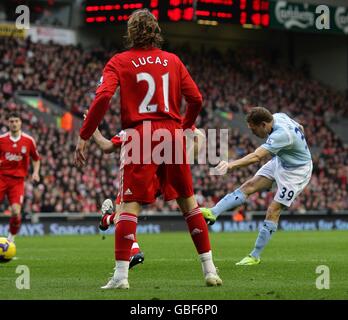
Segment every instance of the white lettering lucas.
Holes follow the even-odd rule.
[[[165,68],[168,64],[168,60],[164,58],[163,62],[160,57],[156,57],[155,60],[152,56],[148,56],[146,57],[139,57],[136,61],[132,60],[131,60],[133,65],[137,68],[141,66],[143,66],[147,64],[160,64],[164,66]]]

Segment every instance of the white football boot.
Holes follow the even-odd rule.
[[[207,286],[220,286],[222,285],[222,281],[220,277],[219,277],[217,273],[209,273],[205,274],[205,281]]]
[[[123,279],[116,279],[113,277],[112,276],[106,285],[101,287],[101,289],[129,289],[129,285],[128,280],[127,278]]]

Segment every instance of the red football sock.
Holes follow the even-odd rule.
[[[105,214],[102,219],[102,225],[105,227],[109,226],[113,224],[114,216],[115,218],[116,213],[112,213],[111,215]]]
[[[196,207],[196,208],[187,213],[184,214],[184,217],[188,226],[192,239],[194,243],[199,254],[205,253],[210,251],[211,249],[207,225],[199,208],[200,207]]]
[[[116,225],[115,232],[115,260],[117,261],[121,260],[126,261],[130,261],[131,252],[131,248],[135,239],[136,230],[137,224],[137,216],[133,214],[129,213],[121,213],[118,218]]]
[[[133,256],[138,253],[140,252],[140,250],[139,246],[137,242],[136,236],[135,234],[135,239],[132,245],[131,252],[131,256]]]
[[[140,252],[140,248],[138,247],[134,248],[132,248],[131,251],[131,256],[133,256],[138,253]]]
[[[19,216],[12,216],[10,217],[9,226],[9,231],[12,235],[16,235],[19,231],[21,226],[21,216],[17,215]]]

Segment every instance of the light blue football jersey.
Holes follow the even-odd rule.
[[[284,113],[275,113],[273,115],[274,123],[272,129],[272,131],[268,137],[267,141],[261,146],[279,158],[283,167],[296,167],[308,164],[311,160],[311,155],[303,133],[300,129],[300,125]]]

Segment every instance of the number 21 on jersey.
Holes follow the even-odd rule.
[[[158,105],[156,104],[149,104],[152,99],[155,93],[156,89],[156,84],[154,79],[151,74],[144,72],[137,74],[137,82],[146,81],[148,85],[148,89],[146,94],[144,98],[139,106],[139,113],[143,113],[156,112],[157,110]],[[164,109],[165,112],[169,112],[169,97],[168,99],[169,91],[169,73],[165,73],[162,77],[163,96],[165,108]]]

